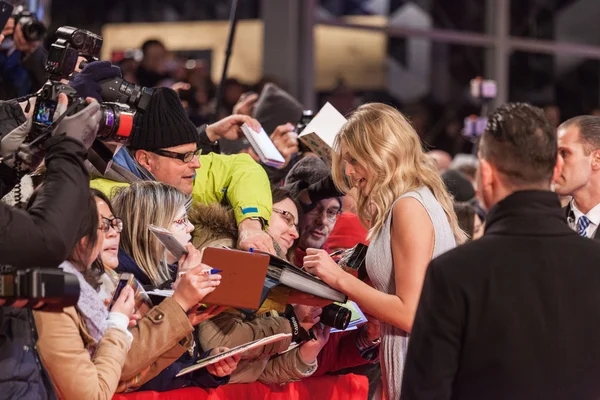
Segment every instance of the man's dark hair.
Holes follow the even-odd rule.
[[[557,140],[556,131],[541,109],[524,103],[508,103],[498,108],[490,117],[485,131],[480,141],[479,150],[481,157],[492,164],[509,179],[509,183],[519,186],[549,182],[552,177],[557,158]]]
[[[142,45],[141,49],[144,55],[146,55],[149,48],[153,46],[160,46],[165,49],[166,49],[165,45],[159,40],[155,39],[152,39],[145,41]]]
[[[582,115],[569,119],[561,124],[558,129],[567,129],[573,127],[577,127],[579,130],[579,140],[583,145],[586,157],[593,151],[600,149],[600,116],[588,115]]]

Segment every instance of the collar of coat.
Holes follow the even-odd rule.
[[[486,220],[485,234],[540,236],[553,236],[572,235],[576,233],[569,228],[564,211],[562,210],[558,196],[554,192],[537,190],[528,190],[513,193],[494,206],[490,211]]]

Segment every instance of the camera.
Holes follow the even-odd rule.
[[[33,125],[26,142],[31,143],[33,142],[52,128],[55,113],[58,102],[58,96],[60,92],[66,94],[70,105],[78,103],[69,114],[74,114],[85,108],[86,104],[83,100],[79,98],[75,90],[69,86],[63,84],[50,82],[44,85],[40,93],[37,98],[33,116]],[[98,132],[96,137],[99,141],[121,144],[127,144],[130,136],[133,130],[133,122],[135,111],[126,105],[115,103],[101,103],[101,109],[102,115]]]
[[[326,325],[334,328],[340,330],[344,330],[348,327],[351,317],[351,311],[344,307],[340,306],[336,304],[331,304],[322,308],[322,313],[320,317],[320,322]]]
[[[0,273],[0,298],[7,300],[29,300],[32,304],[41,301],[45,303],[44,311],[62,310],[62,308],[76,305],[79,298],[80,290],[79,281],[75,275],[56,269],[25,269],[27,270],[8,271]]]
[[[24,38],[29,42],[39,41],[43,38],[47,31],[45,26],[38,20],[35,14],[30,11],[26,10],[24,6],[19,6],[14,9],[13,14],[15,25],[20,24]]]
[[[105,101],[127,104],[129,106],[137,109],[143,112],[146,110],[153,92],[151,88],[141,86],[128,82],[121,78],[112,78],[104,81],[100,83],[101,89],[101,98]]]
[[[59,93],[66,93],[70,107],[65,114],[70,115],[74,114],[85,108],[85,104],[74,89],[67,85],[60,83],[59,80],[68,78],[74,71],[79,57],[83,57],[88,61],[96,60],[100,53],[103,41],[102,37],[88,31],[72,27],[65,26],[59,28],[56,33],[57,39],[51,46],[45,68],[51,77],[50,81],[43,86],[37,98],[33,116],[33,126],[26,143],[32,143],[37,139],[50,133],[53,128],[54,116],[57,106]],[[99,130],[96,137],[99,141],[126,145],[133,130],[133,120],[137,108],[145,109],[151,97],[152,90],[129,83],[120,78],[106,80],[101,83],[103,103],[101,107],[102,115]]]
[[[51,45],[47,59],[45,69],[50,75],[51,79],[58,80],[68,78],[75,70],[79,56],[85,57],[89,61],[97,60],[101,50],[103,42],[103,38],[89,31],[66,26],[59,28],[56,32],[57,40]]]

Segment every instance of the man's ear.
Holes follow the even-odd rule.
[[[600,149],[596,150],[594,150],[591,155],[591,166],[593,171],[599,171],[600,169]]]
[[[135,153],[135,158],[136,160],[141,166],[150,171],[151,169],[151,154],[148,152],[144,150],[137,150]]]
[[[479,163],[481,187],[478,187],[479,190],[482,191],[487,188],[493,184],[493,179],[495,171],[492,165],[486,160],[480,158]]]
[[[558,155],[557,159],[553,172],[552,179],[552,183],[556,182],[560,177],[562,173],[562,170],[564,165],[564,161],[562,157]]]

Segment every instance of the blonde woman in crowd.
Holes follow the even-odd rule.
[[[395,109],[382,104],[367,104],[358,108],[342,129],[336,140],[333,158],[333,176],[337,187],[348,193],[355,186],[358,190],[358,214],[364,224],[369,226],[370,245],[367,255],[367,272],[375,288],[344,272],[323,250],[308,249],[304,262],[305,269],[318,276],[333,287],[345,293],[367,313],[381,321],[381,361],[385,396],[389,399],[399,398],[406,352],[425,274],[430,260],[462,243],[467,238],[459,227],[450,196],[447,192],[434,164],[423,151],[419,137],[405,117]]]

